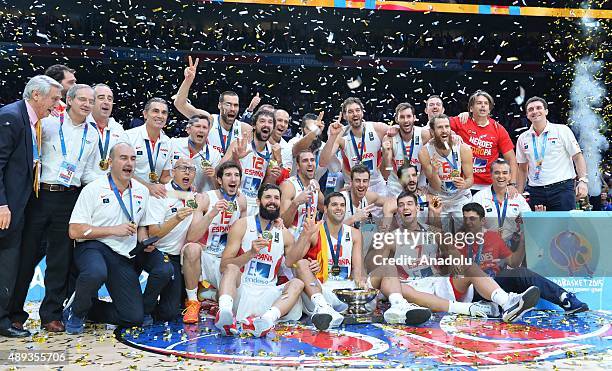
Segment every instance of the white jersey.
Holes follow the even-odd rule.
[[[206,248],[205,252],[215,256],[220,257],[226,246],[228,233],[231,226],[234,222],[240,218],[240,209],[237,204],[238,197],[235,198],[235,210],[231,213],[226,210],[220,212],[213,218],[207,231],[199,242]],[[218,191],[213,190],[206,192],[209,198],[209,205],[207,213],[213,209],[220,198],[217,194]]]
[[[438,195],[444,203],[451,203],[463,198],[471,199],[471,193],[469,189],[461,190],[457,188],[451,180],[452,171],[457,171],[459,175],[462,173],[460,143],[453,144],[450,154],[446,157],[443,156],[438,153],[433,144],[430,142],[425,145],[429,154],[432,163],[437,162],[439,163],[439,167],[438,174],[441,181],[441,192],[436,192],[430,186],[428,191],[433,194]]]
[[[411,165],[416,166],[419,174],[418,185],[420,188],[426,184],[426,177],[421,172],[421,167],[418,155],[422,147],[423,143],[422,133],[423,127],[413,126],[413,135],[411,140],[407,142],[403,141],[401,136],[399,134],[392,137],[393,165],[393,170],[388,178],[387,183],[391,195],[396,197],[403,190],[397,175],[397,170],[402,167],[407,160],[409,160]]]
[[[254,150],[254,146],[252,141],[251,150],[245,157],[240,160],[240,164],[242,168],[242,179],[240,188],[242,195],[243,193],[251,205],[256,198],[258,190],[262,183],[265,176],[272,153],[270,144],[266,141],[266,149],[262,152],[258,152]]]
[[[345,220],[351,217],[355,214],[358,209],[362,209],[368,206],[368,202],[366,197],[364,197],[360,200],[358,205],[357,207],[353,205],[353,201],[352,196],[350,191],[342,191],[341,194],[345,197],[346,207],[345,216],[344,220]]]
[[[371,173],[370,182],[370,186],[374,187],[380,183],[384,183],[384,179],[378,168],[378,166],[382,158],[381,149],[382,144],[372,122],[363,122],[362,137],[353,137],[351,130],[344,136],[345,144],[342,154],[343,158],[344,168],[348,171],[361,162],[368,167]],[[362,138],[364,147],[362,150]]]
[[[331,247],[328,240],[326,243],[321,243],[321,248],[327,247],[330,250],[327,252],[328,260],[328,282],[333,281],[343,281],[348,280],[351,273],[352,265],[352,255],[353,243],[352,228],[344,223],[342,226],[341,246],[338,258],[338,265],[340,268],[340,272],[337,276],[332,273],[332,268],[334,264],[334,260],[332,254]],[[336,250],[338,242],[337,240],[338,236],[330,233],[329,237],[333,246],[334,251]],[[322,224],[320,228],[325,228]]]
[[[186,207],[186,201],[172,197],[168,197],[160,199],[151,197],[148,206],[146,216],[142,225],[148,226],[153,225],[160,225],[172,218],[176,215],[179,209]],[[173,255],[179,255],[181,250],[185,243],[189,227],[194,215],[189,215],[175,226],[175,227],[156,243],[156,248],[162,252]],[[172,182],[165,185],[166,192],[173,190]],[[195,193],[191,191],[191,197],[195,200]]]
[[[108,172],[108,168],[105,170],[99,166],[102,159],[102,154],[105,154],[104,160],[108,160],[111,148],[120,141],[124,132],[122,125],[115,121],[112,117],[110,118],[107,126],[101,131],[99,129],[91,113],[86,120],[90,125],[90,129],[94,129],[98,136],[97,150],[89,157],[82,179],[83,183],[87,184],[99,177],[104,175]]]
[[[273,227],[268,231],[271,235],[271,239],[267,248],[262,248],[257,256],[252,258],[245,264],[241,280],[242,284],[261,285],[276,285],[277,277],[284,255],[284,245],[282,229]],[[251,248],[252,242],[258,238],[258,232],[255,219],[259,216],[249,216],[246,218],[247,224],[245,234],[243,238],[240,254],[248,252]],[[267,226],[262,225],[262,232]]]
[[[411,231],[407,233],[408,239],[408,244],[404,244],[402,239],[396,243],[394,258],[395,258],[400,280],[404,280],[423,278],[432,276],[438,272],[437,267],[430,265],[429,262],[438,257],[438,247],[433,238],[433,234],[429,232],[427,226],[419,224],[420,231]]]
[[[153,144],[149,139],[145,124],[141,126],[125,131],[123,140],[132,145],[135,151],[136,157],[136,162],[134,171],[134,175],[146,182],[151,182],[149,175],[152,167],[158,178],[159,178],[164,170],[171,170],[171,163],[170,159],[171,147],[170,139],[162,130],[158,139]]]
[[[216,181],[215,177],[206,177],[203,173],[203,162],[209,162],[212,167],[215,168],[219,165],[222,157],[220,152],[207,143],[198,153],[194,153],[189,147],[189,137],[184,137],[180,138],[171,138],[172,148],[171,164],[173,168],[176,161],[181,158],[192,158],[196,169],[196,175],[193,182],[193,185],[196,191],[203,192],[216,189]]]
[[[237,138],[243,138],[242,127],[242,122],[236,119],[230,131],[226,130],[219,122],[219,115],[213,113],[213,122],[209,131],[208,138],[208,143],[215,149],[221,153],[221,156],[225,155],[225,153],[229,147],[230,143]]]
[[[313,196],[306,203],[299,205],[294,219],[292,224],[289,228],[296,240],[302,232],[304,220],[307,214],[313,214],[317,207],[318,201],[318,197],[319,193],[317,188],[316,192],[313,192]],[[308,188],[309,184],[301,184],[301,180],[298,180],[298,176],[287,178],[288,182],[294,186],[296,196],[300,193],[304,191],[304,187]]]

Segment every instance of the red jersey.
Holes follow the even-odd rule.
[[[513,254],[496,231],[486,231],[483,236],[484,244],[480,245],[477,243],[460,248],[456,248],[467,258],[472,258],[474,264],[479,260],[479,265],[483,271],[487,272],[489,270],[496,275],[498,274],[500,269],[498,261],[507,258]]]
[[[466,124],[461,124],[458,117],[450,117],[451,129],[462,138],[465,143],[471,146],[473,157],[473,164],[474,184],[485,185],[493,184],[490,173],[490,164],[505,153],[515,148],[505,128],[495,120],[489,118],[489,125],[482,127],[478,126],[476,122],[469,118]]]

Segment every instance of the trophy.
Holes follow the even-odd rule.
[[[343,324],[347,325],[352,324],[380,323],[384,321],[382,315],[375,315],[374,312],[367,309],[366,304],[373,300],[379,292],[375,289],[356,289],[337,289],[333,291],[339,299],[348,305],[348,309],[343,314],[345,317]]]

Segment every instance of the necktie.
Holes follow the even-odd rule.
[[[34,168],[34,176],[33,189],[37,198],[38,196],[40,185],[40,179],[41,162],[40,157],[41,159],[42,137],[42,127],[41,122],[39,119],[36,123],[36,129],[35,127],[36,135],[36,143],[38,155],[38,159],[35,159]]]

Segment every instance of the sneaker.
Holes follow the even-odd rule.
[[[503,313],[502,318],[504,322],[513,322],[521,318],[522,315],[536,305],[540,297],[540,292],[538,288],[534,286],[531,286],[521,294],[509,293],[509,298],[507,302],[503,307]]]
[[[151,326],[154,324],[154,320],[152,316],[149,314],[145,314],[143,318],[142,327],[146,327]]]
[[[319,331],[323,331],[327,330],[331,328],[336,328],[340,326],[344,320],[344,316],[343,316],[332,308],[329,304],[321,306],[322,305],[316,305],[311,320],[313,324]]]
[[[219,310],[216,315],[214,324],[220,331],[223,336],[234,336],[238,334],[236,323],[236,319],[231,311]]]
[[[499,318],[501,313],[500,312],[499,306],[495,303],[488,301],[479,301],[471,304],[469,308],[470,316],[474,317],[489,318]]]
[[[241,324],[242,331],[255,337],[265,337],[274,326],[274,324],[267,321],[263,318],[259,316],[257,317],[251,316],[245,319]]]
[[[65,328],[66,333],[73,335],[80,334],[84,332],[85,323],[85,319],[79,317],[74,314],[72,306],[68,306],[68,307],[64,309],[62,316],[63,321]]]
[[[566,292],[562,292],[564,293],[560,296],[561,306],[565,311],[565,314],[571,314],[583,312],[590,310],[587,304],[582,302],[578,300],[574,293]]]
[[[186,307],[183,313],[183,322],[187,324],[193,324],[198,322],[199,318],[200,307],[201,307],[199,300],[191,300],[186,302]]]
[[[384,312],[383,316],[386,323],[391,324],[402,324],[414,326],[419,325],[429,320],[431,316],[431,311],[427,308],[426,308],[407,302],[401,304],[393,305]]]

